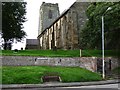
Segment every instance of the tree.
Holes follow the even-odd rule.
[[[18,40],[16,41],[21,41],[23,37],[24,38],[26,35],[26,34],[23,30],[24,26],[23,28],[23,24],[26,20],[25,16],[26,12],[26,2],[2,2],[2,37],[4,40],[4,49],[6,50],[8,46],[10,50],[11,48],[11,44],[12,44],[14,39]]]
[[[104,23],[105,33],[105,49],[118,49],[119,45],[120,47],[120,41],[119,43],[120,39],[119,37],[120,35],[120,2],[98,2],[96,3],[91,3],[86,12],[87,16],[89,20],[86,22],[86,26],[85,27],[82,31],[81,33],[82,33],[81,41],[82,43],[82,47],[85,49],[101,49],[101,29],[102,31],[101,26],[102,28],[101,23],[102,23],[101,21],[101,17],[104,13],[104,19],[105,25]],[[105,12],[109,6],[110,7],[112,8],[112,9],[105,13]]]

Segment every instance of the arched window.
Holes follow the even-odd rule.
[[[52,10],[49,10],[48,17],[50,19],[52,19]]]

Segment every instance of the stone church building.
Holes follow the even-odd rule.
[[[60,15],[59,16],[59,11],[58,4],[52,4],[43,2],[40,9],[40,18],[38,34],[39,47],[42,49],[55,49],[53,48],[62,49],[79,49],[80,47],[80,32],[81,30],[84,26],[87,19],[85,12],[89,4],[90,3],[84,2],[77,2],[73,3],[73,4],[69,9],[65,11]]]

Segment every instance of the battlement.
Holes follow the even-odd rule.
[[[42,6],[53,7],[58,7],[58,3],[52,4],[54,3],[48,3],[42,2],[41,8]]]

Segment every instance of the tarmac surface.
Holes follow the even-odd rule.
[[[7,90],[5,89],[14,90],[18,89],[21,90],[27,90],[28,87],[30,89],[31,88],[31,90],[32,90],[32,88],[43,88],[43,89],[44,90],[44,88],[51,88],[64,87],[74,87],[85,86],[100,85],[112,84],[116,84],[120,83],[120,80],[116,79],[118,80],[112,80],[100,81],[86,82],[79,82],[65,83],[55,82],[51,82],[40,84],[7,84],[9,85],[5,84],[1,85],[2,90]],[[38,89],[38,90],[42,90],[42,89]],[[76,89],[74,90],[78,90],[80,89]],[[69,89],[70,90],[73,90],[71,89],[69,88]],[[45,89],[47,90],[48,90],[50,89]],[[55,90],[59,90],[59,89],[57,89]],[[65,89],[65,90],[69,90],[67,89]],[[61,90],[63,90],[63,89],[60,89]]]

